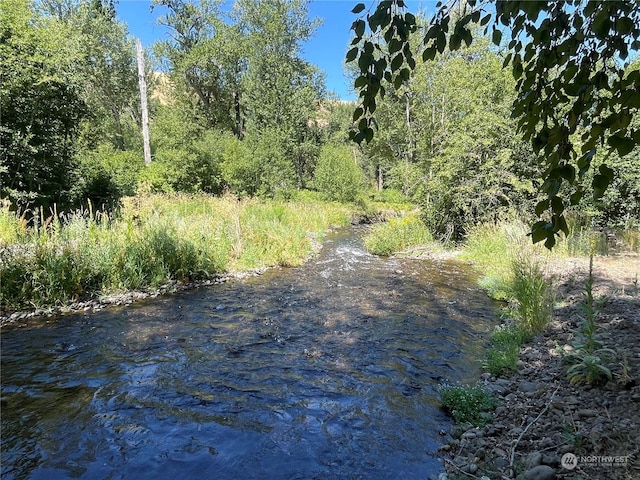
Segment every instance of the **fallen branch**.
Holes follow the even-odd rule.
[[[552,394],[549,400],[543,409],[536,418],[531,421],[524,429],[519,436],[513,445],[511,450],[510,459],[510,468],[512,471],[515,457],[515,451],[518,444],[521,440],[527,431],[548,409],[555,395],[561,386],[559,385]]]
[[[463,474],[471,478],[478,479],[478,480],[481,478],[469,473],[464,471],[449,459],[444,459],[444,461],[452,466],[458,471]]]

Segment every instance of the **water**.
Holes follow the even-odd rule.
[[[21,326],[4,327],[1,338],[2,420],[2,479],[293,479],[425,479],[443,468],[435,452],[442,440],[437,431],[451,427],[451,421],[439,408],[436,386],[442,381],[471,381],[477,376],[488,331],[494,323],[494,306],[475,285],[475,278],[464,265],[453,262],[386,260],[366,255],[357,234],[347,231],[332,234],[319,256],[301,268],[267,272],[264,276],[142,302],[126,308],[29,321]]]

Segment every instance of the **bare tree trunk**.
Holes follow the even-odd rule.
[[[144,59],[144,54],[140,40],[136,39],[137,58],[139,83],[141,103],[142,123],[142,128],[144,152],[144,160],[147,167],[151,162],[151,157],[149,133],[149,124],[147,100],[147,92],[145,76]]]
[[[233,93],[234,102],[235,118],[235,129],[234,127],[236,137],[240,140],[242,140],[244,136],[244,123],[242,117],[241,107],[240,100],[240,95],[237,91]]]

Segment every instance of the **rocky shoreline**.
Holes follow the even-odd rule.
[[[640,260],[637,255],[620,258],[597,258],[594,267],[594,295],[601,300],[598,322],[601,341],[618,355],[609,365],[614,378],[605,384],[594,387],[569,384],[562,354],[570,351],[575,332],[581,323],[579,307],[588,273],[588,259],[575,259],[553,262],[549,267],[556,294],[556,307],[553,321],[544,332],[522,348],[517,373],[497,378],[485,372],[479,380],[499,401],[490,424],[481,428],[457,426],[445,436],[445,443],[440,449],[446,472],[434,478],[451,480],[461,478],[540,480],[565,479],[640,479],[640,322],[640,293],[638,287]]]
[[[171,281],[155,289],[132,291],[95,297],[90,297],[63,305],[40,308],[28,311],[0,312],[0,327],[2,327],[35,317],[51,317],[85,311],[98,311],[110,306],[129,305],[136,301],[148,298],[153,298],[170,293],[195,289],[222,283],[232,280],[262,275],[269,268],[265,267],[244,271],[232,272],[220,275],[208,280],[187,282]]]

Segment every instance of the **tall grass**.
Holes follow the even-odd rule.
[[[383,223],[374,225],[366,236],[364,241],[365,247],[369,252],[376,255],[385,256],[400,252],[413,247],[423,246],[433,242],[433,237],[422,221],[414,217],[409,216],[403,218],[391,219]]]
[[[491,296],[508,302],[504,314],[510,319],[505,326],[500,326],[493,332],[484,367],[493,374],[499,374],[515,370],[521,346],[533,335],[543,330],[552,318],[553,304],[551,284],[545,273],[545,253],[541,251],[541,247],[532,245],[527,235],[528,227],[520,222],[482,225],[472,228],[462,258],[474,262],[484,274],[479,282]]]
[[[511,286],[513,270],[513,264],[516,259],[516,255],[521,251],[529,251],[531,247],[527,241],[528,228],[525,224],[518,222],[511,223],[483,224],[475,226],[469,229],[463,253],[460,258],[474,263],[483,274],[479,282],[491,297],[501,300],[509,300],[511,296]]]
[[[233,197],[186,196],[125,198],[120,214],[114,217],[89,211],[51,217],[43,222],[48,226],[28,229],[23,228],[19,217],[5,209],[0,212],[0,305],[4,308],[20,308],[61,304],[84,296],[106,294],[135,289],[152,289],[168,282],[185,282],[210,278],[223,272],[278,265],[299,265],[312,251],[311,237],[319,238],[332,226],[348,224],[350,217],[349,207],[332,203],[264,202],[256,200],[239,201]]]

